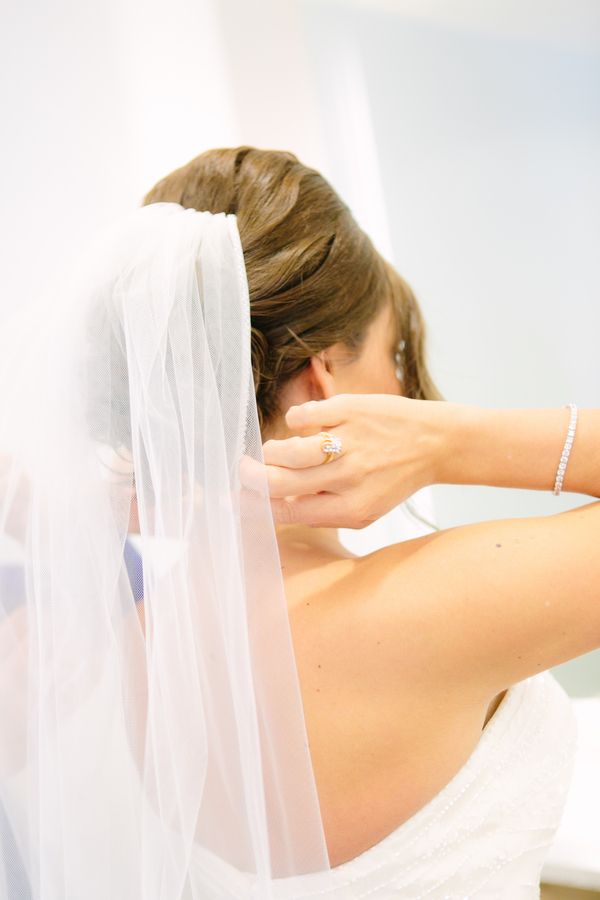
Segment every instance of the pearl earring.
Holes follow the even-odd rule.
[[[402,361],[402,352],[406,345],[405,339],[401,339],[398,344],[398,349],[395,354],[394,358],[397,365],[395,372],[397,378],[400,383],[403,383],[404,379],[404,373]]]

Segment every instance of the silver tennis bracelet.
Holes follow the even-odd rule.
[[[553,492],[555,496],[559,495],[561,491],[565,472],[576,430],[578,412],[577,407],[574,403],[569,403],[564,408],[570,408],[571,412],[567,435],[560,459],[559,463]]]

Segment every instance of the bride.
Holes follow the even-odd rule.
[[[14,736],[0,745],[0,798],[4,807],[5,898],[74,898],[133,898],[268,897],[289,898],[538,898],[541,867],[562,813],[576,745],[570,699],[547,669],[600,646],[600,571],[596,549],[600,502],[555,515],[491,521],[434,532],[358,557],[341,546],[336,528],[362,528],[430,483],[484,484],[600,495],[600,413],[593,409],[488,409],[444,401],[426,369],[424,320],[409,286],[379,254],[326,181],[289,153],[243,148],[207,151],[160,181],[144,198],[145,225],[115,233],[100,260],[88,310],[93,312],[108,260],[121,259],[118,280],[100,317],[63,305],[79,323],[63,346],[97,354],[93,377],[84,377],[87,421],[100,447],[110,503],[90,492],[86,514],[63,505],[79,478],[57,476],[52,446],[31,450],[44,424],[71,422],[61,389],[74,385],[57,350],[51,360],[61,369],[45,423],[27,424],[27,480],[7,480],[5,522],[21,488],[21,509],[37,534],[31,494],[37,473],[59,519],[41,536],[52,549],[41,561],[25,539],[26,565],[86,591],[85,610],[61,589],[44,606],[30,580],[23,600],[4,604],[4,647],[20,647],[0,670],[0,713]],[[243,303],[247,283],[248,362],[255,399],[255,420],[239,418],[246,370],[244,336],[231,325],[234,294]],[[196,347],[194,306],[176,314],[197,245],[205,332]],[[216,485],[225,483],[241,448],[239,503],[230,518]],[[83,535],[108,535],[117,521],[122,541],[99,548]],[[115,560],[125,539],[128,581],[100,561]],[[238,236],[246,282],[227,256]],[[192,222],[198,210],[198,245],[176,228]],[[185,352],[202,350],[202,366],[186,367]],[[177,247],[176,267],[165,269],[164,249]],[[76,351],[74,373],[92,371]],[[188,427],[189,447],[168,416]],[[28,629],[14,617],[29,609]],[[238,549],[244,590],[236,580]],[[36,729],[49,741],[42,755]],[[82,637],[81,657],[70,638]],[[55,701],[49,714],[42,690]]]

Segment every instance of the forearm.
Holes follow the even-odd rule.
[[[570,412],[569,408],[496,409],[445,402],[446,426],[436,474],[436,483],[487,485],[552,491],[569,424]],[[563,481],[562,491],[580,493],[600,498],[600,409],[579,408],[577,426]]]

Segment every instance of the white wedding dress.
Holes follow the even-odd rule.
[[[279,900],[440,900],[531,900],[540,896],[540,874],[546,854],[559,825],[572,773],[577,736],[576,722],[570,699],[551,672],[546,671],[511,686],[485,729],[471,756],[444,788],[412,817],[370,849],[327,873],[314,873],[277,880],[275,898]],[[250,879],[201,850],[193,861],[195,874],[210,900],[230,900],[235,897],[261,900]]]

